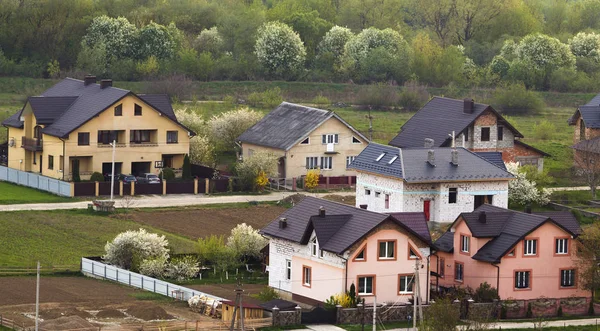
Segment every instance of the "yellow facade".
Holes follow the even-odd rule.
[[[72,180],[72,166],[78,164],[81,178],[86,179],[94,172],[107,173],[112,159],[112,147],[99,140],[99,131],[116,131],[117,145],[115,155],[116,173],[129,174],[136,172],[144,172],[159,173],[161,169],[155,168],[155,161],[163,161],[173,168],[177,169],[182,167],[184,155],[189,153],[189,145],[190,137],[188,131],[134,95],[127,95],[101,113],[70,133],[68,137],[62,138],[42,134],[41,151],[34,151],[23,148],[26,142],[34,139],[34,133],[37,122],[29,104],[26,104],[22,117],[24,125],[23,129],[8,127],[9,141],[14,141],[8,152],[8,167],[28,171],[63,180]],[[141,140],[131,131],[136,130],[148,130],[149,141],[135,143],[131,140]],[[177,131],[177,143],[167,143],[167,131]],[[79,141],[79,133],[89,133],[89,144],[83,146]],[[137,117],[134,113],[135,104],[142,106],[142,115]],[[122,104],[122,116],[115,116],[114,108]]]
[[[323,123],[307,136],[309,140],[307,144],[298,143],[287,151],[263,146],[246,143],[242,143],[243,158],[249,157],[253,153],[260,151],[270,152],[281,157],[279,175],[282,178],[298,178],[305,175],[309,169],[307,169],[307,157],[317,157],[320,174],[324,176],[355,176],[357,172],[347,169],[347,165],[348,157],[356,157],[366,146],[368,142],[341,121],[333,117]],[[322,143],[322,135],[330,135],[333,134],[338,134],[338,143],[333,144],[333,152],[327,152],[328,145]],[[331,157],[331,169],[323,169],[321,162],[321,157]]]

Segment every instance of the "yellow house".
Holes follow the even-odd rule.
[[[103,80],[97,85],[95,76],[86,76],[84,81],[68,78],[61,81],[38,96],[28,98],[23,108],[2,123],[8,130],[8,167],[67,181],[72,179],[73,169],[78,168],[81,179],[86,179],[94,172],[110,175],[112,163],[112,142],[116,141],[115,156],[115,174],[126,174],[159,173],[161,164],[165,167],[181,168],[185,154],[189,153],[189,142],[194,133],[178,122],[167,95],[136,94],[130,91],[112,87],[112,80]]]
[[[348,169],[349,164],[368,145],[368,139],[332,111],[325,110],[284,102],[241,135],[238,140],[242,148],[242,157],[248,157],[259,151],[269,151],[279,156],[279,178],[296,178],[306,175],[307,171],[313,169],[319,169],[322,176],[355,176],[356,172]]]

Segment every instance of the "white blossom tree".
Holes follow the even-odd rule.
[[[269,241],[259,234],[258,230],[252,228],[252,226],[242,223],[233,228],[230,235],[227,240],[227,246],[231,248],[239,257],[253,257],[257,258],[260,257],[260,252],[267,244]]]
[[[278,176],[278,165],[279,157],[272,153],[260,151],[254,153],[252,156],[244,158],[244,160],[236,165],[236,171],[238,178],[242,181],[241,185],[243,190],[252,190],[256,189],[256,179],[262,171],[268,177],[272,178]]]
[[[292,75],[302,68],[306,59],[306,49],[298,33],[286,24],[277,21],[266,23],[258,29],[255,47],[255,53],[261,65],[272,74],[279,77],[288,77]]]
[[[327,53],[331,54],[337,59],[341,58],[344,53],[344,49],[346,44],[354,35],[351,30],[345,27],[341,27],[336,25],[329,30],[325,35],[321,41],[318,46],[318,51],[320,55]]]
[[[592,32],[592,33],[580,32],[572,38],[568,40],[568,43],[572,52],[576,58],[587,58],[592,59],[598,63],[600,60],[600,35]]]
[[[108,263],[122,268],[129,269],[133,268],[137,269],[142,261],[149,259],[162,259],[167,260],[169,256],[168,242],[165,236],[152,233],[148,233],[145,229],[141,228],[137,231],[127,231],[119,234],[114,238],[112,242],[108,242],[105,246],[105,254],[102,258]]]
[[[516,58],[521,61],[528,63],[538,69],[553,70],[564,67],[567,68],[573,68],[575,64],[575,57],[571,52],[569,46],[561,42],[557,39],[543,34],[531,34],[523,38],[519,43],[515,50]]]
[[[151,22],[140,29],[137,36],[135,46],[136,44],[136,57],[139,59],[145,59],[154,56],[159,59],[171,58],[175,54],[176,42],[175,38],[172,34],[172,29],[171,31],[166,27],[157,23]]]
[[[218,54],[222,51],[224,44],[223,39],[219,32],[217,27],[215,26],[209,29],[203,29],[197,37],[194,42],[194,47],[199,53],[204,52],[209,52],[214,55]]]
[[[234,149],[236,140],[242,133],[255,124],[262,118],[262,114],[248,108],[240,108],[238,109],[222,113],[222,114],[213,116],[208,123],[209,136],[210,140],[216,143],[220,148],[227,149]]]
[[[544,188],[538,188],[535,181],[528,180],[525,172],[521,170],[519,164],[514,162],[506,163],[507,170],[516,177],[509,182],[509,203],[523,206],[533,203],[544,205],[548,203],[549,201],[550,192]]]
[[[103,15],[93,19],[87,30],[86,35],[83,37],[82,44],[94,49],[98,43],[104,43],[107,50],[109,50],[109,56],[117,58],[122,58],[131,57],[133,54],[135,37],[136,39],[137,28],[124,17],[113,18]]]

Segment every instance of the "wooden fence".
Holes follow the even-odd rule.
[[[29,275],[34,275],[37,271],[37,267],[33,266],[29,267],[16,267],[0,266],[0,276],[6,276]],[[80,272],[80,265],[57,265],[55,266],[45,266],[39,270],[43,274],[67,273],[68,272]]]

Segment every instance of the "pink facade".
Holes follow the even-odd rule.
[[[440,272],[440,261],[444,264],[443,270],[444,276],[439,278],[439,285],[446,286],[467,286],[476,289],[482,282],[486,282],[498,289],[501,300],[510,298],[523,300],[534,299],[544,296],[549,298],[582,297],[590,297],[590,292],[579,288],[579,277],[575,255],[576,249],[574,240],[570,234],[551,222],[546,222],[519,241],[496,265],[491,263],[474,260],[472,256],[491,239],[489,238],[474,238],[464,220],[460,218],[452,229],[454,233],[454,245],[453,253],[438,252],[431,260],[433,270]],[[574,286],[561,287],[561,270],[574,270]],[[516,284],[517,280],[516,272],[528,273],[528,283],[526,288],[518,289]],[[525,255],[525,240],[536,240],[536,254]],[[556,254],[557,239],[565,239],[568,253],[564,254]],[[468,252],[464,252],[461,246],[462,236],[467,236],[470,244]],[[457,264],[463,264],[463,281],[456,280]]]
[[[345,269],[328,264],[324,261],[317,261],[296,256],[292,256],[292,268],[293,272],[292,279],[292,294],[323,302],[331,297],[330,296],[344,292],[343,284],[344,270]],[[309,285],[303,275],[305,267],[310,270]]]

